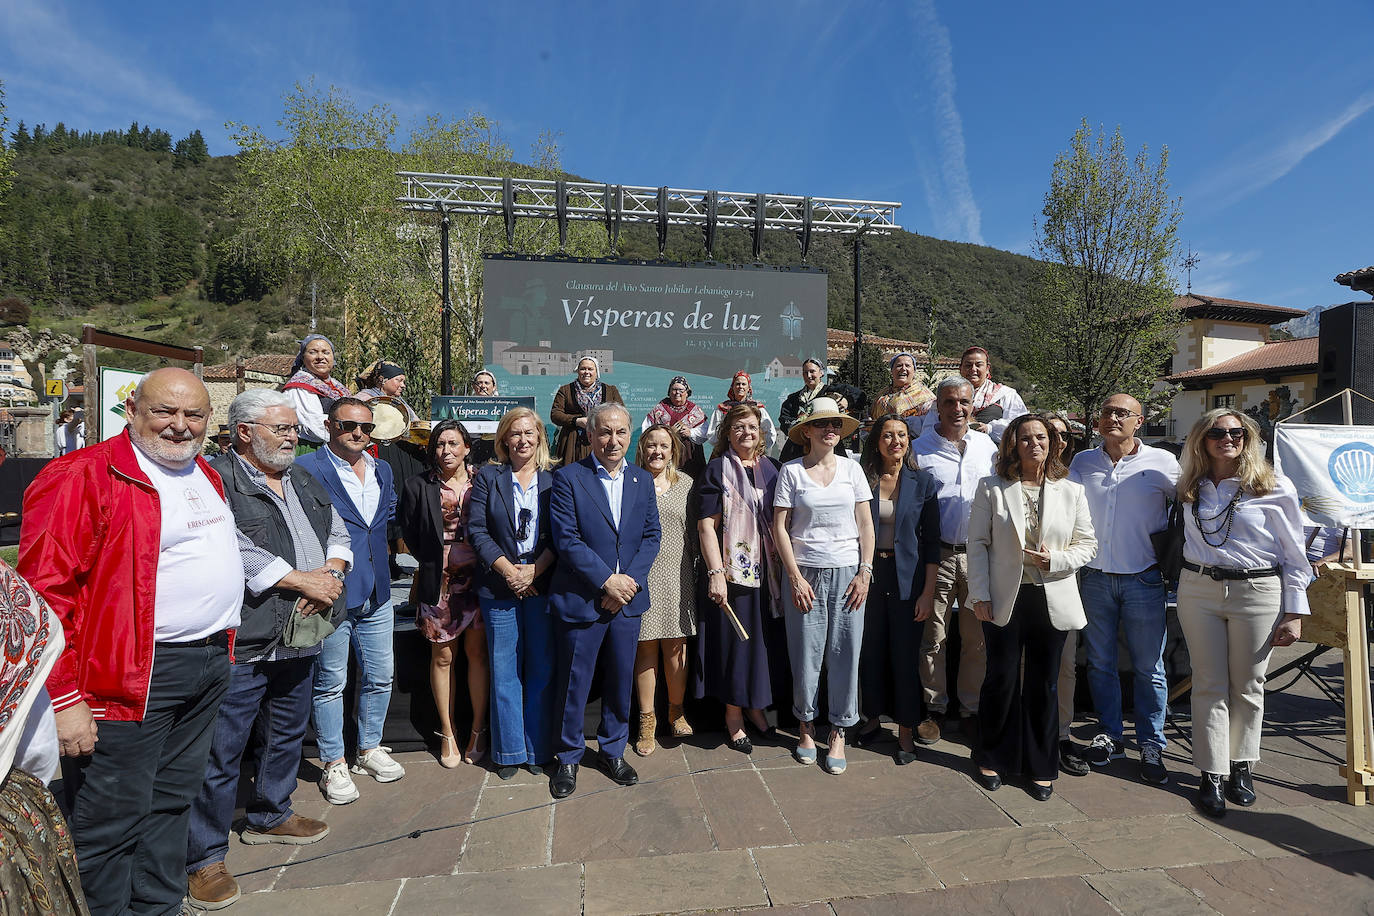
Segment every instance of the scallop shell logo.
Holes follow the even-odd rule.
[[[1333,451],[1328,463],[1329,474],[1337,489],[1348,498],[1357,502],[1374,502],[1374,447],[1362,442],[1354,442],[1341,446]]]

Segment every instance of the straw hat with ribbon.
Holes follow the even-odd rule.
[[[801,445],[804,441],[804,426],[818,420],[833,418],[840,419],[842,423],[840,432],[841,438],[846,438],[853,434],[860,426],[859,421],[853,417],[840,411],[837,401],[830,397],[818,396],[811,400],[808,410],[804,412],[790,429],[788,435],[792,442]]]

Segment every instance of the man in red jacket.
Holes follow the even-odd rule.
[[[234,523],[218,476],[199,456],[211,410],[205,386],[191,372],[167,367],[145,375],[125,404],[128,428],[116,437],[49,462],[25,493],[18,568],[62,619],[67,645],[46,683],[54,705],[66,780],[77,782],[70,819],[82,882],[92,914],[174,913],[186,891],[185,863],[189,807],[203,781],[216,712],[228,682],[231,627],[237,627],[245,578]]]

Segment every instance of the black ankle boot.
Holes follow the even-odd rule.
[[[1223,779],[1221,774],[1203,772],[1195,804],[1202,813],[1211,817],[1220,817],[1225,814],[1226,807],[1223,792]]]
[[[1226,791],[1226,797],[1235,804],[1247,808],[1256,802],[1250,767],[1250,762],[1245,762],[1232,762],[1230,766],[1230,777]]]

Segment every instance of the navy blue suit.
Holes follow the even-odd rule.
[[[481,467],[474,478],[470,502],[469,537],[481,563],[477,579],[479,599],[515,600],[503,576],[492,569],[492,565],[503,556],[515,563],[521,562],[517,538],[518,525],[513,508],[514,502],[510,465],[487,465]],[[533,553],[526,561],[531,563],[551,545],[550,496],[554,474],[548,471],[538,471],[537,478],[539,511]],[[547,591],[549,572],[536,581],[535,586],[541,594]]]
[[[550,607],[555,618],[558,644],[558,687],[565,697],[557,757],[562,764],[579,763],[584,751],[583,724],[586,704],[599,657],[606,650],[602,666],[602,718],[597,737],[601,751],[608,757],[622,757],[627,739],[634,660],[639,635],[640,617],[649,604],[647,576],[658,554],[661,532],[652,475],[625,461],[619,471],[624,477],[619,526],[614,521],[603,483],[597,479],[593,457],[556,470],[550,495],[550,511],[554,548],[560,557],[550,587]],[[617,571],[631,577],[640,588],[630,603],[613,614],[601,608],[602,584]]]
[[[350,610],[360,607],[371,599],[374,607],[379,607],[390,600],[389,550],[387,532],[389,523],[395,519],[397,502],[392,470],[385,461],[374,461],[374,471],[380,491],[378,508],[372,520],[364,519],[345,489],[329,456],[326,445],[297,459],[294,466],[308,472],[326,488],[335,507],[348,528],[353,556],[353,564],[346,578],[346,605]]]

